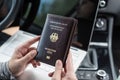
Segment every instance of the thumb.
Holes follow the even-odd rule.
[[[61,60],[57,60],[55,66],[55,71],[52,78],[54,80],[54,79],[57,80],[61,80],[62,67],[62,63]]]
[[[22,62],[27,63],[29,62],[36,56],[37,52],[36,50],[32,50],[24,56],[21,60]]]

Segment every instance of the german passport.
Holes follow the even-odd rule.
[[[75,28],[76,28],[77,24],[77,20],[73,18],[69,17],[65,17],[51,14],[48,14],[46,20],[41,36],[41,38],[38,44],[37,51],[38,52],[35,58],[35,59],[47,64],[54,66],[55,66],[55,64],[56,60],[60,59],[63,63],[63,67],[65,65],[66,59],[69,52],[69,50],[71,43]]]

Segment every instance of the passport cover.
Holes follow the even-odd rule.
[[[48,14],[46,20],[42,33],[41,38],[38,44],[37,50],[38,54],[36,55],[35,59],[40,61],[44,63],[46,63],[50,65],[55,66],[56,59],[57,60],[59,59],[62,60],[63,64],[64,67],[65,65],[66,59],[69,52],[70,44],[71,46],[72,39],[74,32],[75,28],[77,25],[77,20],[73,18],[69,17],[65,17],[51,14]]]

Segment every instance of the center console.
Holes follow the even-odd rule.
[[[106,16],[99,14],[97,18],[95,28],[93,34],[92,41],[91,41],[87,56],[86,56],[84,60],[81,64],[77,72],[76,73],[79,80],[116,80],[117,76],[116,78],[116,73],[115,69],[114,64],[112,53],[112,47],[111,49],[112,42],[111,44],[112,40],[112,32],[113,28],[112,30],[113,24],[113,17],[109,16]]]

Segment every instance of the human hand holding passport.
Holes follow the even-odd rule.
[[[69,52],[70,44],[71,46],[72,39],[74,32],[75,28],[77,25],[77,20],[73,18],[60,16],[51,14],[48,14],[46,20],[42,33],[41,38],[38,44],[37,50],[38,54],[36,55],[35,59],[47,64],[54,66],[55,66],[56,59],[57,61],[58,59],[62,61],[63,62],[63,66],[65,66],[66,59]]]

